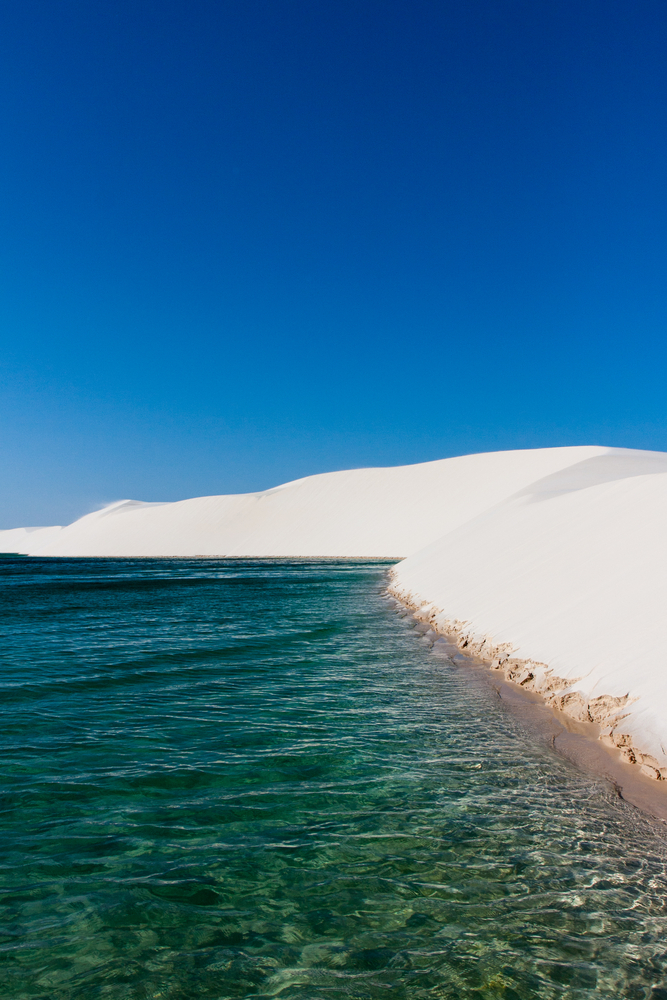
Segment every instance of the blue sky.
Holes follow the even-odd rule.
[[[253,491],[308,474],[347,467],[418,462],[474,451],[589,443],[667,450],[666,374],[667,7],[661,2],[493,0],[113,0],[5,0],[0,6],[0,298],[0,527],[65,522],[121,496],[162,501],[213,493]]]

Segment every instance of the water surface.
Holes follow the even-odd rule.
[[[54,1000],[200,1000],[247,997],[313,1000],[399,998],[667,998],[667,852],[662,828],[616,797],[612,788],[552,753],[502,707],[482,671],[455,664],[429,646],[383,596],[387,567],[380,563],[18,559],[1,561],[0,998]]]

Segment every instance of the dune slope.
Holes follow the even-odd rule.
[[[667,454],[612,450],[540,479],[449,532],[394,568],[393,590],[438,631],[456,636],[461,647],[485,657],[514,680],[545,695],[551,703],[578,719],[600,722],[604,739],[621,748],[628,760],[639,762],[651,777],[667,777]]]
[[[410,466],[352,470],[312,476],[260,493],[199,498],[164,504],[146,504],[126,500],[84,517],[28,549],[31,554],[73,556],[253,556],[404,557],[538,479],[609,450],[604,448],[586,447],[507,452],[467,456]]]
[[[50,526],[48,527],[23,527],[14,529],[0,530],[0,553],[30,554],[32,550],[35,550],[53,540],[62,529],[61,526]]]

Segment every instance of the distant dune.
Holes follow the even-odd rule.
[[[21,529],[0,533],[0,550],[52,556],[250,556],[405,557],[541,478],[609,450],[604,448],[586,447],[480,454],[403,467],[362,469],[314,475],[259,493],[204,497],[163,504],[121,501],[84,517],[62,529]]]
[[[7,530],[0,530],[0,553],[30,554],[54,539],[62,530],[61,526],[51,526],[49,527],[24,527]]]
[[[667,454],[590,446],[491,453],[394,468],[353,470],[312,476],[261,493],[196,498],[173,503],[119,502],[66,526],[0,531],[0,551],[45,556],[407,557],[393,571],[392,591],[437,631],[455,638],[461,647],[484,658],[512,680],[540,693],[554,706],[583,721],[597,721],[605,738],[652,777],[667,778]]]

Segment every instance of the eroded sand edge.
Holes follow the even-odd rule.
[[[546,705],[579,723],[594,723],[598,728],[598,738],[605,746],[616,749],[625,763],[638,767],[643,775],[652,780],[667,781],[667,769],[653,756],[636,745],[637,740],[623,730],[623,720],[628,716],[624,710],[632,701],[629,695],[618,697],[607,695],[589,698],[576,688],[576,680],[559,678],[545,663],[513,656],[514,648],[510,643],[496,644],[487,636],[476,634],[465,621],[450,618],[436,605],[421,598],[398,584],[395,570],[391,570],[387,592],[409,610],[417,621],[426,624],[435,635],[443,636],[464,653],[481,661],[500,673],[505,680],[540,696]]]

